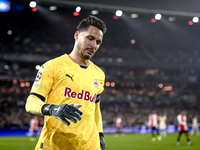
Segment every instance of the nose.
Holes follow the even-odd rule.
[[[92,40],[90,44],[91,44],[91,47],[96,48],[97,45],[95,40]]]

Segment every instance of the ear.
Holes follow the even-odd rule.
[[[74,38],[77,42],[80,32],[78,31],[76,31],[74,35]]]

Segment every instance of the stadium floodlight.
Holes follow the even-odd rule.
[[[36,65],[35,69],[36,67],[36,70],[39,70],[40,69],[40,65]]]
[[[92,15],[96,15],[100,13],[99,12],[98,10],[92,10],[91,13]]]
[[[130,43],[131,41],[131,44],[135,44],[136,40],[135,42],[135,39],[131,39]]]
[[[117,10],[115,14],[115,15],[119,17],[122,16],[123,12],[121,10]]]
[[[156,14],[155,17],[156,20],[160,20],[162,17],[162,15],[160,14]]]
[[[176,18],[174,17],[170,17],[167,19],[171,22],[176,20]]]
[[[4,69],[7,70],[9,69],[9,66],[8,65],[4,65]]]
[[[10,2],[2,0],[0,0],[0,12],[9,12],[10,10]]]
[[[13,34],[12,33],[12,30],[8,30],[7,33],[9,35]]]
[[[115,86],[115,82],[111,82],[111,86],[114,87]]]
[[[138,18],[138,14],[131,14],[131,18]]]
[[[49,9],[50,10],[52,11],[57,10],[57,7],[55,6],[50,6]]]
[[[198,23],[199,22],[199,18],[197,17],[193,17],[193,20],[191,20],[195,23]]]
[[[123,59],[121,58],[116,58],[116,62],[123,62]]]
[[[33,8],[37,6],[37,3],[35,1],[31,1],[29,4],[30,7]]]
[[[81,7],[79,6],[77,6],[75,10],[76,12],[80,12],[81,11]]]

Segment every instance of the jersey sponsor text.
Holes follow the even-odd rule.
[[[97,94],[95,93],[93,97],[89,91],[82,90],[82,91],[78,93],[74,91],[71,91],[73,90],[69,87],[65,87],[64,96],[67,97],[72,98],[76,98],[80,100],[91,101],[89,102],[95,103],[96,98]]]

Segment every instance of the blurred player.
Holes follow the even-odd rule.
[[[178,147],[180,144],[180,140],[182,133],[185,133],[187,141],[188,146],[192,145],[193,143],[190,141],[188,133],[187,118],[185,114],[185,111],[181,111],[181,115],[180,113],[177,117],[178,125],[179,133],[177,139],[177,143],[176,143]]]
[[[121,128],[122,130],[122,120],[120,116],[118,116],[116,120],[116,129],[117,133],[121,133],[122,132]]]
[[[148,124],[151,128],[152,140],[152,141],[156,141],[157,138],[159,142],[162,138],[159,133],[158,125],[159,121],[158,119],[158,115],[155,111],[151,111],[153,112],[149,115],[149,119]]]
[[[104,33],[106,32],[106,26],[104,22],[96,17],[90,16],[81,21],[77,28],[77,30],[74,35],[75,42],[73,50],[69,55],[65,54],[61,56],[46,62],[40,68],[34,82],[29,96],[26,103],[26,110],[31,113],[45,116],[44,125],[38,142],[35,149],[38,150],[42,149],[45,150],[61,150],[65,149],[70,150],[105,150],[105,143],[103,133],[102,118],[100,110],[100,96],[104,89],[105,74],[101,69],[92,62],[90,60],[102,43]]]
[[[192,126],[191,135],[195,134],[193,133],[196,132],[196,135],[199,136],[199,129],[198,118],[199,117],[195,116],[194,117],[192,120]]]
[[[39,125],[38,118],[39,117],[35,116],[31,119],[30,124],[30,126],[32,133],[30,140],[33,141],[35,141],[37,136],[38,128],[38,123]]]
[[[159,125],[160,133],[161,137],[166,137],[167,136],[166,131],[166,127],[167,127],[166,123],[167,117],[166,115],[161,115],[163,116],[159,116]]]

